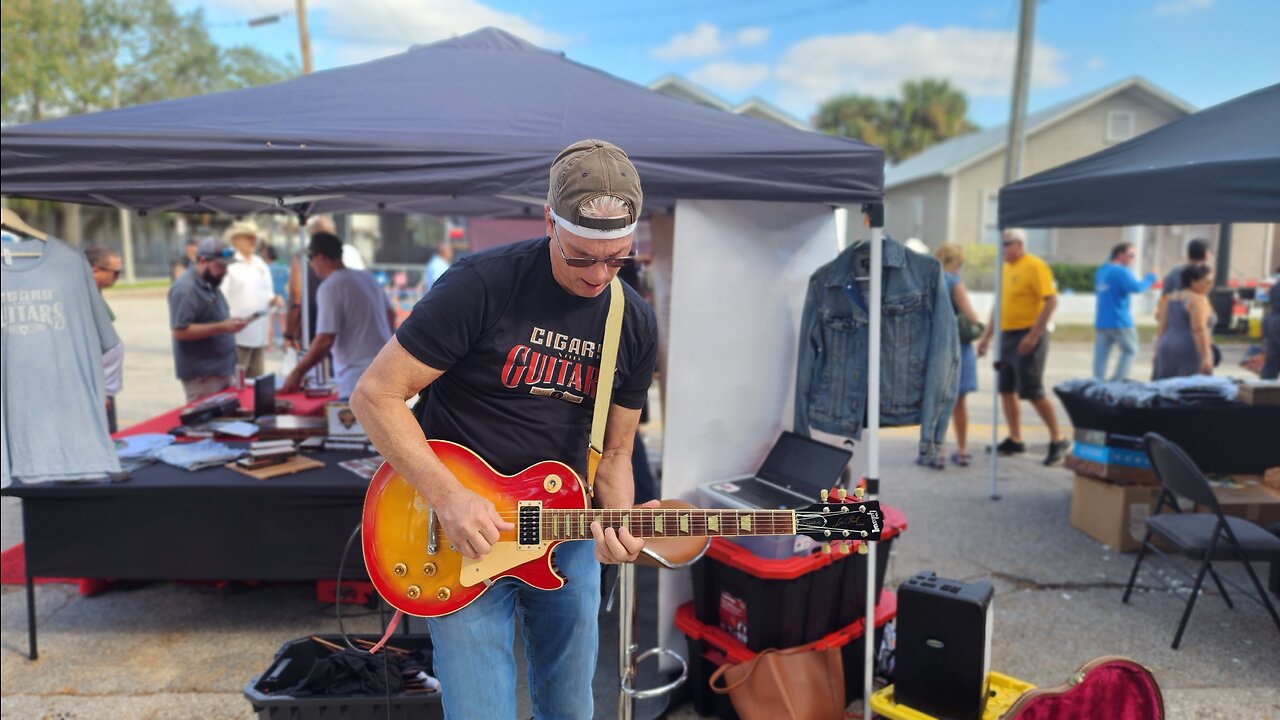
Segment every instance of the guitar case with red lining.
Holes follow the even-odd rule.
[[[1021,696],[1002,717],[1002,720],[1057,720],[1063,718],[1089,718],[1093,720],[1165,720],[1163,698],[1156,680],[1148,669],[1130,659],[1114,656],[1104,656],[1085,663],[1066,683],[1057,687],[1030,690]]]

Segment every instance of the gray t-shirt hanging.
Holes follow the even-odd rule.
[[[7,486],[12,478],[26,483],[97,478],[120,471],[117,453],[107,430],[102,353],[120,343],[84,255],[57,238],[49,237],[47,242],[24,240],[3,245],[14,253],[40,251],[40,257],[11,257],[0,261],[0,340],[0,435],[2,483]]]

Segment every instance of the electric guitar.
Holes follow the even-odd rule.
[[[559,542],[591,540],[590,522],[599,522],[602,527],[626,528],[638,539],[802,534],[824,542],[839,542],[846,553],[852,541],[878,541],[883,524],[878,502],[844,499],[818,503],[799,510],[760,510],[672,508],[633,509],[591,509],[585,485],[570,467],[558,461],[542,461],[511,477],[500,474],[472,451],[453,442],[430,440],[431,449],[466,488],[492,501],[500,515],[517,527],[502,534],[489,553],[478,559],[466,558],[454,549],[425,499],[386,462],[371,479],[363,510],[362,544],[366,568],[376,590],[391,606],[413,616],[436,617],[457,611],[472,602],[500,577],[513,577],[542,590],[558,590],[566,582],[552,567],[551,551]]]

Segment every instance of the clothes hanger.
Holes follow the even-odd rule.
[[[0,227],[15,233],[26,238],[47,242],[47,235],[25,223],[19,215],[10,208],[0,208]],[[8,259],[14,257],[41,257],[44,253],[40,251],[13,251],[6,248],[4,254],[7,263]]]

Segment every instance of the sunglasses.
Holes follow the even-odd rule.
[[[562,257],[568,266],[576,268],[589,268],[598,263],[602,263],[611,268],[620,268],[632,264],[638,256],[632,255],[603,259],[588,257],[571,257],[566,255],[561,241],[558,235],[558,226],[553,226],[553,230],[558,249]]]
[[[99,268],[94,268],[98,271],[106,273],[111,273],[113,278],[118,279],[122,273],[122,269],[114,269],[98,267]]]

